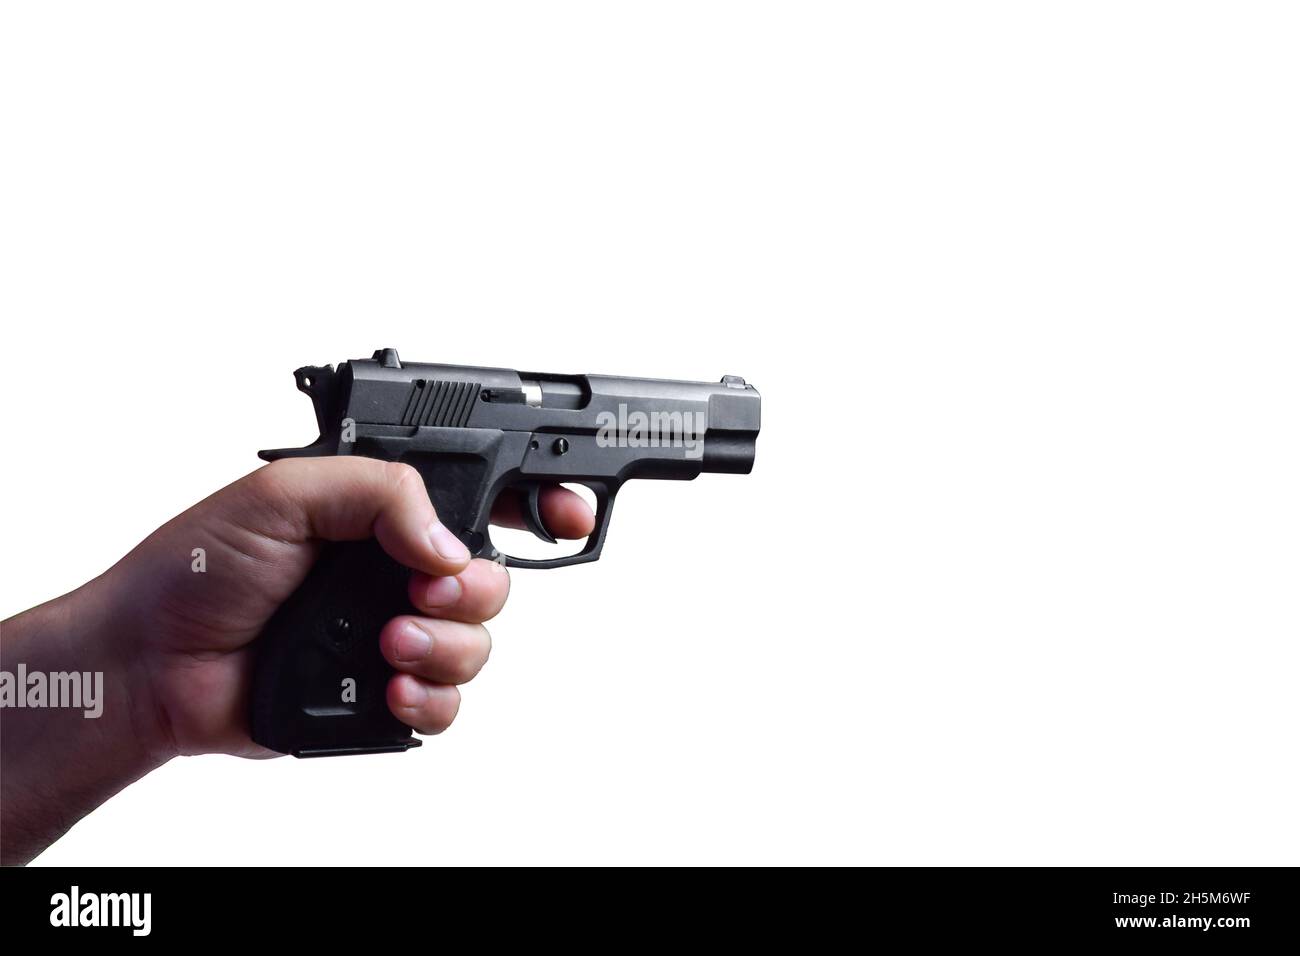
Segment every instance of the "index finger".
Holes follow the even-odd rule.
[[[539,507],[544,525],[555,537],[563,539],[578,539],[588,537],[594,529],[595,519],[590,507],[581,496],[561,485],[543,486],[540,495]],[[528,531],[523,514],[522,493],[515,489],[506,488],[498,497],[492,508],[491,523],[504,527]]]

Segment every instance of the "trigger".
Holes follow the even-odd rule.
[[[535,482],[529,484],[522,489],[524,491],[522,511],[525,523],[529,530],[538,538],[549,543],[556,544],[557,540],[546,527],[541,517],[540,504],[541,485]]]

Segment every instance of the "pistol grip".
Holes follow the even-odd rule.
[[[310,574],[267,624],[257,642],[251,705],[251,734],[254,741],[272,750],[304,757],[400,751],[422,744],[387,708],[386,688],[393,671],[381,654],[378,637],[383,625],[395,615],[413,612],[407,594],[409,571],[385,554],[374,539],[361,542],[326,542]]]

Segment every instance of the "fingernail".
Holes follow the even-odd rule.
[[[453,533],[440,522],[436,520],[429,526],[429,536],[436,552],[445,560],[456,562],[462,562],[468,560],[470,556],[468,549]]]
[[[432,648],[432,636],[418,625],[408,621],[400,631],[396,641],[395,652],[396,659],[401,662],[410,662],[420,660],[428,656]]]
[[[436,577],[431,579],[426,591],[425,600],[426,606],[438,608],[452,605],[460,598],[462,591],[460,581],[455,577]]]

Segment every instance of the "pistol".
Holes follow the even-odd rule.
[[[356,455],[411,464],[421,475],[441,522],[458,535],[473,555],[517,568],[558,568],[599,559],[618,490],[629,478],[692,479],[704,472],[747,474],[752,470],[760,419],[760,395],[740,377],[727,375],[718,384],[594,375],[561,375],[467,366],[403,362],[392,348],[337,366],[305,366],[294,371],[297,387],[313,401],[320,437],[306,447],[260,451],[263,460],[305,456]],[[251,738],[273,751],[306,757],[406,751],[422,742],[387,709],[385,688],[393,672],[379,650],[378,632],[391,617],[414,611],[407,595],[408,572],[371,540],[325,543],[309,575],[269,621],[257,643],[251,706]],[[488,531],[492,505],[503,490],[519,494],[527,528],[544,541],[554,542],[538,506],[542,487],[557,483],[584,484],[595,496],[595,527],[579,552],[565,556],[534,560],[498,552]]]

